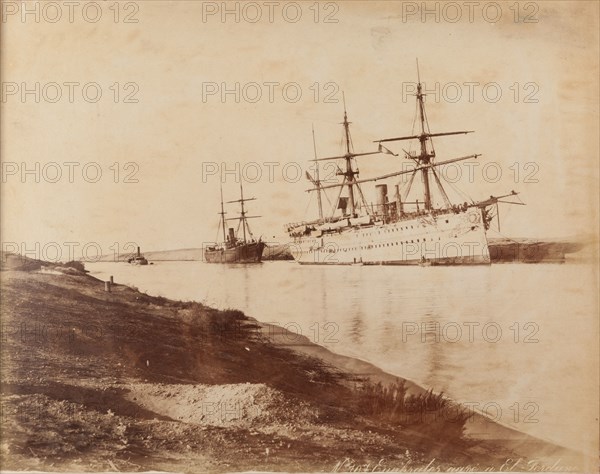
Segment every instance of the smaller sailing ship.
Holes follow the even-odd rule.
[[[261,262],[263,251],[265,247],[265,243],[259,237],[258,241],[254,238],[247,219],[261,217],[259,216],[250,216],[246,215],[245,202],[254,200],[257,198],[244,198],[242,182],[240,178],[240,199],[226,202],[229,203],[239,203],[241,208],[240,217],[230,218],[225,218],[226,213],[224,210],[223,193],[221,187],[221,212],[219,213],[221,217],[219,227],[222,232],[223,241],[207,247],[204,252],[205,261],[209,263],[256,263]],[[226,230],[226,221],[239,220],[237,230],[231,227]]]

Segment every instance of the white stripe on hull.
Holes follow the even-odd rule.
[[[452,265],[489,264],[490,259],[485,229],[480,208],[471,208],[465,212],[440,214],[435,216],[425,215],[388,224],[381,223],[358,227],[347,227],[337,232],[320,234],[317,230],[306,236],[296,238],[289,246],[295,260],[300,264],[341,265],[359,264],[410,265],[425,264]]]

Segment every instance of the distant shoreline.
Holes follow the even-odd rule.
[[[566,261],[568,255],[572,255],[582,250],[588,244],[581,240],[571,239],[542,239],[520,238],[493,238],[488,240],[490,255],[492,263],[561,263]],[[149,261],[203,261],[203,248],[189,248],[183,249],[142,252]],[[263,255],[263,261],[294,260],[286,244],[266,245]],[[111,254],[102,256],[93,260],[94,262],[125,261],[132,254],[122,254],[117,257]]]

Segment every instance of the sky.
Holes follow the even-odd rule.
[[[472,130],[476,133],[436,139],[437,161],[477,153],[482,155],[473,163],[446,169],[450,197],[458,202],[516,191],[526,206],[501,206],[501,230],[491,229],[489,236],[554,238],[598,234],[598,75],[598,2],[530,2],[489,4],[398,2],[239,2],[142,1],[134,2],[79,2],[73,8],[58,1],[55,7],[10,1],[3,3],[1,41],[2,106],[0,149],[2,157],[1,211],[2,243],[30,247],[55,243],[64,251],[72,241],[105,253],[134,241],[147,251],[199,247],[217,237],[220,176],[226,201],[239,198],[238,171],[245,177],[244,193],[258,200],[247,203],[251,214],[263,216],[250,222],[254,233],[267,241],[287,242],[283,225],[317,217],[316,201],[303,174],[312,169],[314,125],[318,157],[337,155],[342,151],[343,90],[355,152],[374,151],[374,140],[412,134],[416,98],[409,95],[417,79],[416,58],[427,95],[426,109],[432,132]],[[401,156],[375,155],[357,159],[361,178],[392,172],[406,165]],[[362,186],[368,202],[376,200],[372,182]],[[406,143],[388,144],[397,153]],[[236,206],[227,206],[228,217],[235,216]],[[320,172],[330,177],[332,167]]]

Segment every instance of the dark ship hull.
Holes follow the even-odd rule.
[[[132,255],[127,259],[127,263],[135,265],[148,265],[148,260],[141,254],[140,247],[137,247],[137,253],[133,255]]]
[[[217,248],[207,248],[204,253],[204,258],[207,263],[261,263],[263,251],[265,247],[265,243],[260,241],[243,244],[230,248],[219,247]]]

